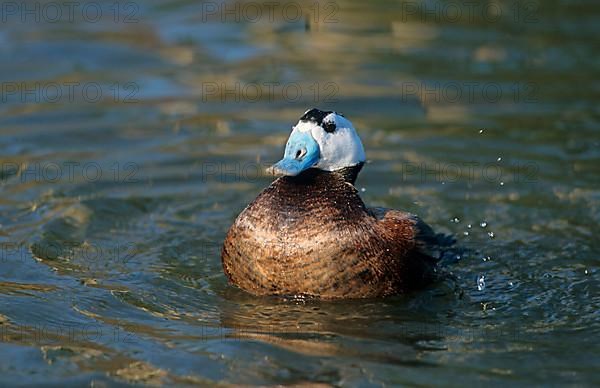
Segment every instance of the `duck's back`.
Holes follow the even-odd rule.
[[[432,279],[434,261],[420,251],[418,237],[420,233],[418,220],[410,214],[392,210],[370,210],[366,208],[353,185],[345,181],[341,175],[310,168],[297,177],[281,177],[264,190],[238,217],[228,232],[223,248],[222,257],[225,272],[232,282],[245,290],[258,295],[274,294],[281,295],[309,295],[324,298],[351,298],[383,296],[401,292],[418,287]]]

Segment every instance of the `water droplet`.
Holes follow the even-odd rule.
[[[450,221],[454,223],[459,223],[460,221],[461,220],[457,217],[455,217],[450,220]]]
[[[486,286],[485,281],[485,277],[484,275],[480,275],[477,280],[477,285],[478,291],[482,291],[484,290]]]
[[[481,229],[482,228],[486,228],[487,227],[487,223],[486,221],[482,221],[480,224]]]
[[[498,157],[497,160],[499,163],[502,159],[502,157]]]
[[[492,239],[496,237],[495,236],[494,232],[488,232],[488,236]]]
[[[469,224],[468,223],[467,228],[471,229],[469,228],[472,228],[472,226],[473,225]]]
[[[366,188],[362,187],[361,190],[361,192],[365,192],[366,190]]]
[[[486,130],[483,128],[479,130],[479,134],[481,134]]]
[[[513,286],[513,282],[512,281],[508,283],[511,288]]]
[[[504,182],[500,182],[500,186],[504,186]]]
[[[463,233],[466,237],[467,235],[468,237],[469,233],[468,231],[464,231]]]
[[[461,259],[461,255],[457,255],[459,254],[455,255],[455,260],[457,260],[457,261]]]
[[[484,262],[491,261],[491,257],[489,256],[485,256],[487,257],[483,257],[482,259]]]
[[[587,269],[583,272],[587,275],[588,274],[588,270]]]

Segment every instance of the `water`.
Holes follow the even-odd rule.
[[[2,99],[0,122],[0,382],[75,384],[208,384],[213,383],[363,385],[420,384],[598,384],[600,339],[599,246],[595,238],[600,232],[600,129],[598,103],[598,5],[594,2],[487,2],[475,5],[472,13],[451,13],[458,2],[339,2],[321,3],[318,15],[313,2],[292,3],[285,17],[282,5],[251,23],[257,3],[240,3],[232,15],[221,14],[221,4],[186,1],[94,3],[82,14],[83,4],[70,16],[65,9],[57,23],[48,3],[39,3],[39,21],[5,8],[0,33]],[[370,159],[356,183],[367,204],[415,211],[438,231],[455,235],[462,249],[443,265],[444,279],[424,292],[383,300],[327,302],[254,298],[227,284],[219,259],[220,243],[236,215],[271,181],[257,171],[280,158],[291,125],[308,107],[340,110],[356,124]],[[293,11],[299,6],[303,14],[296,21]],[[103,11],[98,21],[92,10]]]

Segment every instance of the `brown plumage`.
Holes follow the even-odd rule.
[[[222,251],[222,261],[225,272],[231,282],[250,293],[258,295],[305,295],[327,299],[380,297],[401,293],[421,287],[434,279],[435,260],[423,250],[436,239],[430,228],[412,214],[395,210],[366,208],[352,183],[361,166],[346,173],[328,172],[311,168],[294,177],[286,176],[277,179],[258,196],[237,218],[227,234]]]

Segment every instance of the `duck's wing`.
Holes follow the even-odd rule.
[[[378,207],[368,209],[369,213],[379,221],[393,220],[397,222],[407,222],[411,224],[412,235],[407,237],[414,241],[416,250],[421,253],[437,261],[443,256],[444,251],[453,245],[457,241],[451,236],[434,232],[433,229],[420,218],[414,214],[397,210]]]

